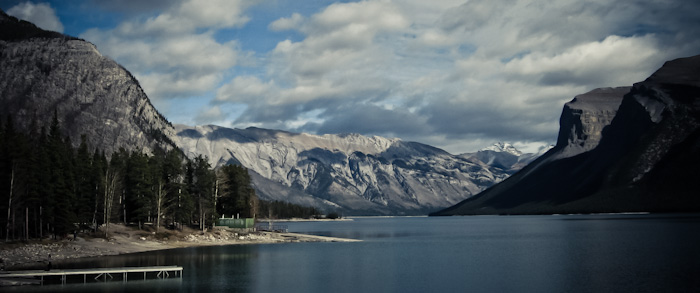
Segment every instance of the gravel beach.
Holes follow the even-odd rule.
[[[21,241],[0,244],[0,258],[3,262],[5,270],[18,270],[45,265],[50,254],[52,262],[58,262],[69,259],[98,256],[123,254],[185,247],[218,245],[257,244],[295,242],[353,242],[359,240],[318,236],[294,233],[260,232],[240,233],[224,229],[216,229],[205,232],[187,228],[181,230],[165,230],[158,233],[136,229],[117,224],[111,224],[108,238],[96,235],[79,234],[75,240],[71,235],[67,239],[59,240],[44,239],[25,242]]]

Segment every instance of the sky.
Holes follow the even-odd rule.
[[[211,124],[234,128],[258,127],[317,134],[354,133],[392,137],[434,145],[455,154],[474,151],[498,142],[508,142],[528,153],[555,142],[562,106],[576,95],[601,87],[628,86],[645,79],[668,60],[700,54],[700,1],[672,0],[561,0],[545,1],[523,0],[392,0],[340,1],[310,0],[130,0],[22,1],[0,0],[0,7],[9,14],[32,22],[43,28],[82,38],[96,45],[101,53],[118,61],[136,77],[157,109],[173,123],[192,125]]]

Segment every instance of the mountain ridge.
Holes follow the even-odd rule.
[[[377,215],[425,214],[435,208],[457,202],[507,177],[508,173],[477,160],[455,156],[441,149],[420,143],[404,141],[400,139],[356,134],[333,134],[317,135],[255,128],[233,129],[213,125],[197,126],[175,125],[178,136],[177,143],[189,157],[204,155],[208,157],[212,165],[239,164],[249,169],[254,179],[253,183],[263,199],[280,200],[285,198],[266,189],[279,193],[285,188],[293,190],[282,193],[294,195],[287,199],[293,202],[311,202],[323,208],[335,208],[350,214]]]
[[[506,180],[469,199],[449,208],[437,212],[432,215],[519,214],[647,212],[695,212],[700,210],[700,201],[697,197],[700,178],[692,169],[700,160],[700,55],[669,61],[643,82],[636,83],[624,97],[609,125],[601,130],[599,138],[576,130],[572,112],[565,107],[562,113],[560,136],[556,147]]]

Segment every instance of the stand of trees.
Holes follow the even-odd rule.
[[[261,217],[266,217],[270,219],[302,218],[317,218],[321,217],[322,213],[321,211],[314,207],[308,207],[280,201],[269,201],[259,200],[259,210],[261,214]]]
[[[28,134],[16,131],[11,116],[0,122],[0,237],[6,241],[10,240],[65,236],[76,230],[96,230],[100,225],[107,234],[110,223],[120,222],[137,225],[142,228],[145,223],[152,223],[158,229],[162,226],[181,227],[185,225],[207,227],[220,215],[233,215],[238,214],[242,217],[255,217],[259,204],[246,169],[239,166],[224,166],[217,172],[211,167],[206,158],[200,156],[192,160],[185,158],[179,150],[156,150],[151,155],[135,151],[119,150],[108,157],[100,150],[89,147],[84,136],[76,150],[73,146],[71,139],[63,135],[56,114],[47,129],[33,123]]]

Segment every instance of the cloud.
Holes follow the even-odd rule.
[[[612,35],[599,42],[591,42],[574,46],[556,55],[550,55],[537,52],[529,54],[521,58],[513,59],[505,65],[505,72],[521,76],[530,76],[538,78],[541,85],[571,84],[579,85],[598,84],[622,84],[630,82],[629,75],[638,72],[644,72],[650,62],[656,64],[665,61],[660,56],[657,41],[654,35],[647,35],[639,37],[624,37]],[[640,80],[646,77],[637,73],[633,80]]]
[[[28,21],[33,23],[42,29],[54,31],[62,33],[64,29],[63,25],[57,16],[55,10],[47,3],[41,3],[35,4],[31,2],[24,2],[12,7],[7,10],[7,14],[12,15],[20,19]]]
[[[351,132],[396,136],[444,147],[453,152],[471,151],[470,147],[506,140],[534,149],[540,144],[555,141],[562,105],[576,95],[598,87],[629,85],[648,76],[666,60],[698,53],[700,42],[693,37],[700,33],[699,4],[688,1],[587,1],[561,0],[542,3],[535,1],[421,1],[368,1],[332,4],[311,15],[292,14],[271,22],[267,28],[273,31],[295,30],[303,35],[302,40],[283,40],[265,57],[263,74],[237,76],[217,90],[215,103],[243,105],[246,109],[235,118],[234,125],[252,125],[320,133]]]
[[[202,111],[193,119],[198,125],[207,124],[219,123],[224,121],[225,117],[224,113],[219,106],[213,106]]]
[[[360,104],[356,105],[344,105],[334,111],[329,111],[326,115],[330,117],[315,130],[320,133],[348,133],[379,134],[391,137],[402,136],[408,133],[416,135],[429,135],[432,129],[425,119],[415,119],[407,120],[406,117],[416,117],[408,109],[404,108],[396,109],[389,109],[380,106],[369,104]],[[320,116],[324,118],[325,114]]]
[[[299,28],[300,24],[304,21],[304,17],[298,13],[294,13],[288,18],[281,18],[269,24],[269,29],[273,31],[282,31],[295,29]]]
[[[245,9],[251,5],[251,1],[213,1],[188,0],[174,3],[161,13],[150,17],[126,20],[113,29],[107,30],[94,28],[82,33],[81,37],[96,44],[103,53],[115,59],[129,69],[137,76],[149,97],[153,99],[162,99],[202,95],[216,88],[230,69],[238,64],[241,55],[237,41],[221,42],[214,36],[219,29],[229,28],[239,28],[250,20],[244,13]]]

